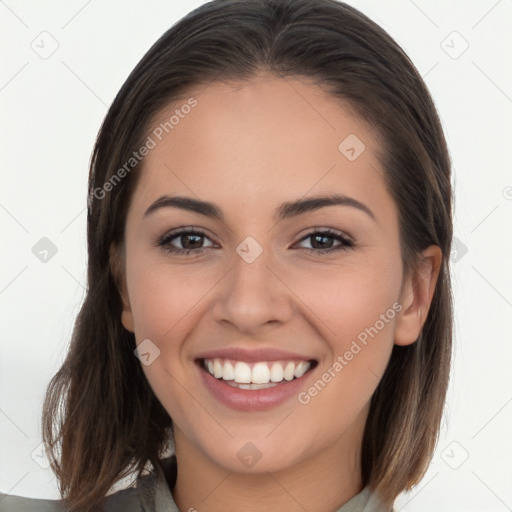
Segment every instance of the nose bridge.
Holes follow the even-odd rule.
[[[216,321],[227,321],[236,326],[241,330],[250,331],[270,322],[284,322],[289,319],[292,311],[288,290],[276,276],[280,272],[276,267],[276,261],[269,246],[261,244],[253,237],[247,236],[236,248],[236,253],[232,260],[232,268],[223,281],[214,309]]]

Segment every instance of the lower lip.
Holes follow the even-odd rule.
[[[305,387],[305,382],[312,370],[305,373],[302,377],[281,383],[275,386],[269,388],[257,390],[246,390],[234,387],[228,384],[222,379],[217,379],[199,365],[198,366],[199,372],[204,383],[211,393],[223,404],[233,409],[243,411],[261,411],[270,409],[284,403],[292,397],[297,395]]]

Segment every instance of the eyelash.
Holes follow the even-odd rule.
[[[156,246],[160,247],[165,251],[173,254],[186,256],[192,253],[198,255],[204,252],[205,247],[194,249],[180,249],[169,245],[171,241],[184,235],[192,235],[203,236],[209,239],[203,231],[193,228],[187,228],[169,232],[157,241]],[[299,240],[299,243],[315,236],[320,235],[326,238],[332,238],[340,242],[340,245],[324,250],[311,248],[298,248],[312,254],[319,255],[332,253],[339,250],[345,250],[354,248],[356,244],[347,237],[336,231],[329,228],[321,230],[316,230],[309,233]]]

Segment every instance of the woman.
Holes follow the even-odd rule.
[[[191,12],[160,38],[138,64],[120,90],[101,127],[91,162],[88,221],[88,292],[76,323],[68,356],[49,386],[44,407],[44,438],[65,502],[49,502],[4,496],[0,509],[92,511],[106,503],[106,510],[260,510],[338,512],[391,510],[396,496],[421,480],[435,448],[448,380],[451,348],[452,308],[448,258],[452,239],[450,161],[438,116],[425,84],[404,52],[381,28],[352,7],[333,0],[215,0]],[[138,486],[108,495],[115,483],[135,472]]]

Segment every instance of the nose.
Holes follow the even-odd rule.
[[[213,310],[214,319],[218,322],[230,326],[247,335],[255,335],[270,325],[278,326],[289,321],[293,314],[293,293],[286,285],[284,273],[272,258],[270,249],[266,248],[254,261],[250,262],[237,253],[233,259],[232,268],[219,284]]]

